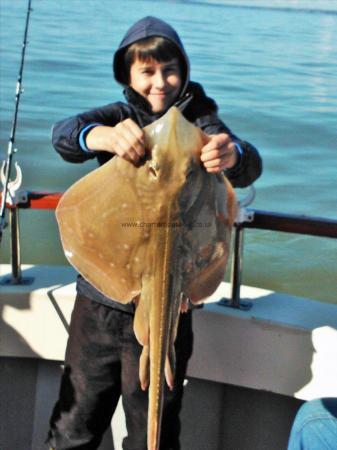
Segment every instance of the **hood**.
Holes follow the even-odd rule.
[[[189,61],[180,38],[174,29],[168,24],[162,20],[151,16],[147,16],[134,24],[127,32],[121,42],[113,58],[113,70],[115,78],[119,83],[123,84],[121,73],[123,69],[123,58],[126,48],[130,45],[144,38],[158,36],[168,39],[176,45],[182,55],[186,65],[183,69],[183,78],[181,95],[185,92],[189,79]]]

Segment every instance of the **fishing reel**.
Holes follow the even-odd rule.
[[[26,201],[27,197],[27,194],[18,191],[21,186],[22,182],[22,171],[18,163],[16,161],[14,165],[16,174],[14,179],[7,182],[7,188],[6,197],[3,201],[12,207],[22,202]],[[6,169],[6,161],[3,161],[0,171],[0,180],[2,185],[4,189],[3,192],[5,191],[6,185],[7,176]]]

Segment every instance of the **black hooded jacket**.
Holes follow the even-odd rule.
[[[175,103],[187,120],[199,127],[207,134],[227,133],[240,145],[242,152],[238,164],[233,168],[226,171],[226,175],[234,187],[246,187],[255,181],[260,175],[262,171],[262,162],[257,150],[250,144],[238,138],[229,129],[219,118],[217,114],[217,105],[211,98],[207,97],[201,85],[189,80],[189,61],[179,37],[173,28],[162,20],[152,17],[146,17],[135,24],[129,29],[114,56],[113,63],[114,76],[118,82],[122,83],[123,59],[125,49],[131,44],[147,37],[160,36],[172,41],[177,47],[181,54],[185,66],[181,68],[183,76],[182,89]],[[106,162],[114,155],[104,151],[97,152],[84,150],[80,143],[80,136],[85,139],[85,130],[90,131],[90,126],[100,125],[113,126],[129,117],[141,127],[148,125],[159,118],[163,113],[153,113],[147,100],[130,87],[125,86],[124,93],[127,103],[115,102],[61,121],[54,125],[52,135],[52,142],[55,148],[66,161],[77,163],[96,158],[101,165]],[[80,276],[77,289],[81,294],[100,302],[131,313],[134,307],[130,304],[124,305],[112,301],[100,293]]]

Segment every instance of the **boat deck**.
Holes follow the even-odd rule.
[[[190,362],[182,415],[182,445],[184,450],[218,450],[223,449],[242,450],[285,449],[289,431],[295,413],[302,401],[323,396],[337,396],[337,305],[325,303],[246,286],[241,287],[241,298],[252,302],[252,309],[246,311],[220,306],[218,300],[231,294],[229,284],[223,283],[202,308],[193,312],[194,352]],[[9,450],[42,450],[51,408],[57,395],[62,362],[67,338],[67,330],[75,295],[75,273],[72,268],[60,266],[23,266],[22,276],[35,278],[31,285],[0,285],[0,306],[2,313],[0,324],[0,383],[2,387],[1,426],[2,448]],[[122,408],[120,404],[112,423],[116,450],[121,450],[121,441],[126,432]],[[109,430],[99,450],[112,450],[111,430]],[[1,279],[10,273],[10,266],[1,265]]]

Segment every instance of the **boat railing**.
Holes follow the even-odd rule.
[[[246,228],[251,229],[257,229],[298,234],[322,237],[337,238],[337,220],[296,214],[287,214],[269,211],[265,211],[244,207],[244,214],[240,214],[241,219],[235,225],[233,244],[233,251],[231,273],[231,299],[221,299],[220,304],[238,309],[249,309],[252,305],[248,302],[244,302],[240,297],[240,290],[242,279],[244,242],[244,232]],[[14,202],[5,204],[9,211],[9,219],[11,251],[11,266],[12,272],[11,277],[5,279],[1,283],[12,284],[24,284],[30,282],[22,277],[20,249],[19,209],[34,209],[55,210],[60,199],[63,193],[33,192],[35,191],[23,192],[18,193]]]

